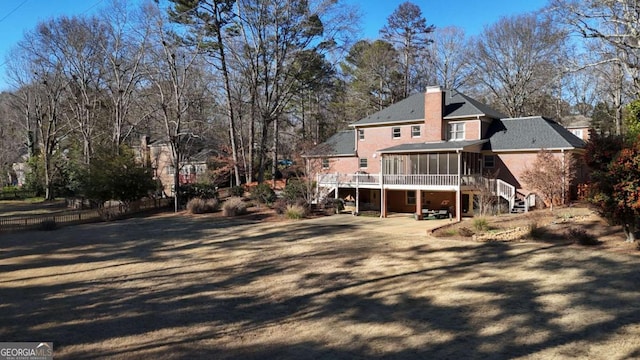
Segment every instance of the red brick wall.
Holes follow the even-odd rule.
[[[479,140],[481,137],[481,125],[480,120],[471,120],[465,122],[465,140]]]
[[[508,182],[518,188],[526,188],[526,184],[521,181],[522,175],[526,169],[531,169],[537,156],[537,152],[515,152],[511,153],[502,153],[496,155],[496,165],[500,170],[498,178]],[[562,154],[559,152],[554,152],[554,155],[561,159]]]
[[[425,124],[426,128],[425,135],[425,141],[440,141],[444,139],[443,123],[442,119],[443,107],[443,92],[437,88],[429,88],[425,94]]]
[[[371,127],[363,128],[365,139],[357,141],[357,153],[360,158],[367,158],[368,165],[367,169],[361,169],[367,173],[374,174],[380,172],[380,155],[375,152],[379,150],[407,143],[418,143],[425,142],[425,125],[422,123],[407,125],[392,125],[377,127]],[[412,137],[411,132],[411,127],[416,125],[421,127],[421,137]],[[396,139],[392,138],[392,127],[400,127],[401,137]],[[356,162],[354,172],[360,170]],[[376,154],[375,158],[372,156]]]

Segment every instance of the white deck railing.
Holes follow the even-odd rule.
[[[498,196],[502,197],[508,201],[509,201],[509,209],[513,209],[515,202],[515,197],[516,191],[515,187],[508,183],[502,180],[497,179],[497,186]]]
[[[457,175],[439,175],[417,174],[409,175],[383,175],[383,181],[385,185],[404,185],[427,186],[457,186],[459,182]],[[380,185],[380,174],[337,174],[318,174],[318,184],[321,186],[341,186],[370,185]]]

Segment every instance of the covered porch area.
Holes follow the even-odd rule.
[[[431,143],[402,144],[395,147],[381,150],[382,187],[381,216],[386,217],[389,212],[398,212],[415,213],[416,218],[440,218],[445,217],[461,220],[463,214],[468,215],[472,212],[472,203],[473,195],[467,188],[472,179],[477,178],[482,172],[482,158],[481,151],[484,140],[476,141],[454,141]]]

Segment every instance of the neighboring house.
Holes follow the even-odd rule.
[[[150,142],[148,136],[142,136],[140,146],[143,160],[146,165],[151,167],[153,171],[154,179],[158,179],[162,184],[164,196],[174,196],[175,187],[174,182],[175,167],[173,161],[170,145],[164,141],[158,141]],[[193,155],[189,156],[188,159],[180,163],[179,168],[179,182],[181,185],[194,183],[203,181],[207,171],[207,161],[209,157],[213,155],[213,150],[207,149],[202,149]]]
[[[489,186],[513,211],[519,200],[526,200],[525,207],[533,204],[533,197],[520,181],[523,171],[532,164],[540,150],[545,149],[559,156],[581,152],[585,143],[558,123],[542,117],[506,118],[497,111],[459,92],[429,86],[426,92],[413,95],[376,113],[351,124],[349,130],[339,132],[306,154],[308,172],[317,177],[318,194],[343,198],[351,195],[357,199],[356,206],[360,209],[379,209],[383,218],[390,212],[415,213],[419,216],[436,214],[440,211],[459,219],[463,216],[472,216],[474,211],[474,198],[482,186]],[[497,174],[493,179],[485,176],[490,173]]]
[[[591,125],[591,118],[583,115],[570,115],[562,118],[562,122],[565,127],[572,133],[584,141],[588,142],[594,130]]]

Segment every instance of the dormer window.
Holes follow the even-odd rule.
[[[458,122],[454,123],[449,123],[448,126],[449,140],[453,141],[457,141],[464,140],[465,138],[465,123],[463,122]]]

